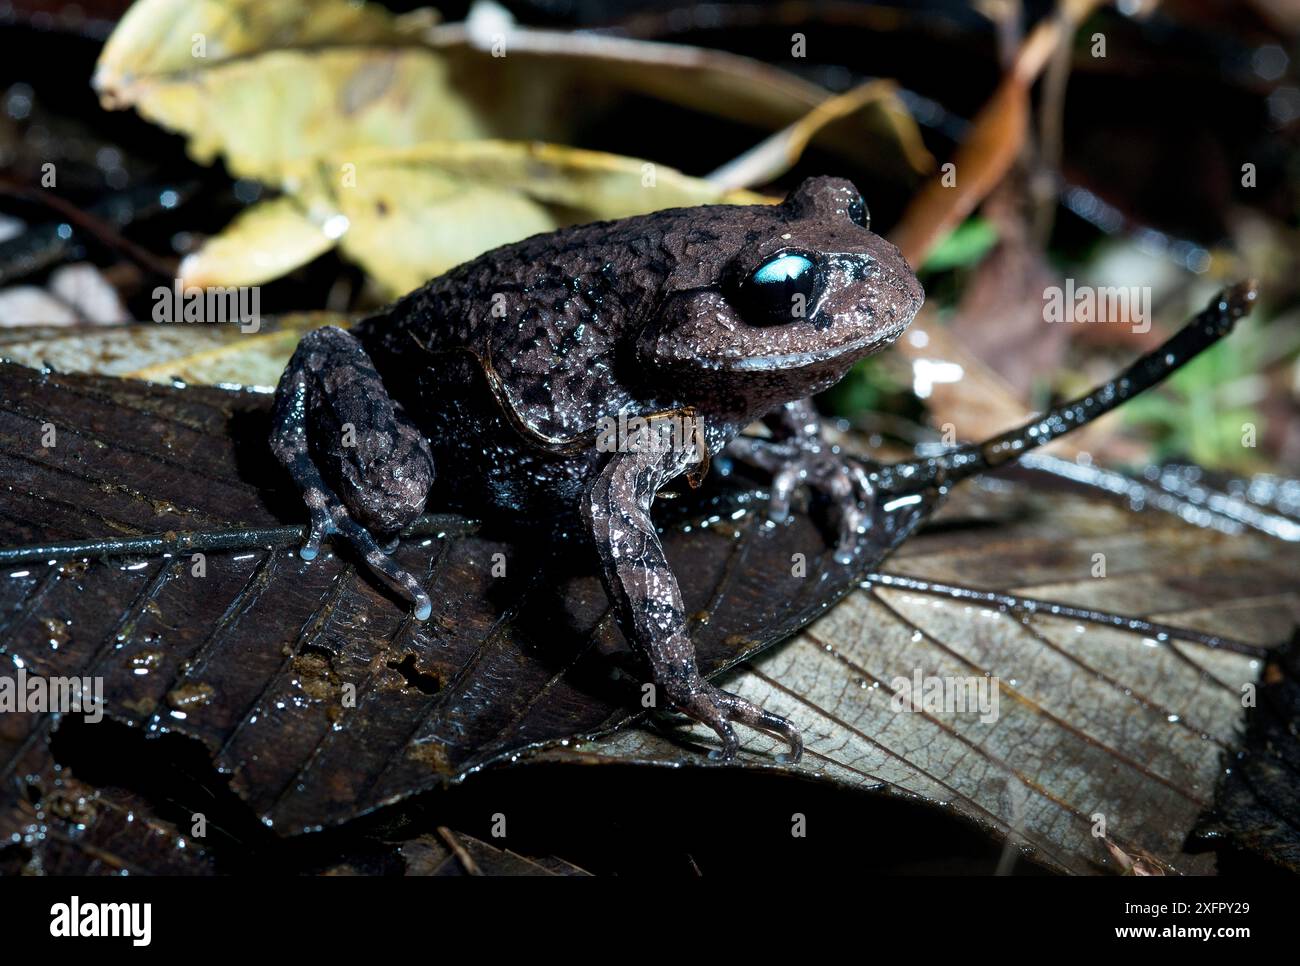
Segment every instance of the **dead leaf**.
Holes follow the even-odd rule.
[[[897,85],[891,81],[874,80],[824,101],[798,121],[775,134],[709,175],[708,180],[722,187],[739,188],[772,182],[790,169],[799,159],[810,143],[823,131],[854,116],[865,109],[881,110],[893,119],[900,144],[913,167],[920,173],[933,170],[934,160],[920,138],[919,132],[897,100]]]
[[[482,140],[470,142],[433,142],[406,149],[366,149],[338,162],[323,161],[290,168],[285,180],[293,195],[256,205],[182,263],[180,273],[185,286],[254,284],[273,279],[337,244],[348,257],[364,267],[386,292],[395,296],[416,289],[427,280],[494,247],[571,223],[620,218],[666,208],[708,203],[759,203],[772,200],[748,191],[727,191],[669,168],[636,159],[546,144]]]
[[[373,145],[400,147],[436,140],[486,137],[491,130],[451,85],[445,63],[431,50],[415,47],[328,47],[310,50],[273,50],[248,58],[203,65],[192,73],[139,79],[131,86],[129,100],[122,91],[106,107],[130,103],[148,120],[186,136],[190,153],[200,163],[211,163],[220,157],[233,174],[279,185],[287,166],[322,157],[333,157]]]
[[[295,0],[291,3],[266,4],[257,0],[136,0],[121,19],[101,52],[92,83],[103,98],[114,106],[132,104],[140,95],[138,86],[162,78],[188,74],[221,63],[278,49],[309,48],[347,38],[356,45],[411,42],[412,32],[433,22],[434,12],[427,10],[403,17],[394,16],[381,5],[340,0]]]
[[[1300,743],[1297,739],[1297,722],[1300,718],[1300,651],[1294,640],[1266,668],[1247,713],[1247,725],[1239,753],[1229,759],[1213,812],[1194,830],[1194,839],[1207,848],[1231,849],[1253,855],[1293,873],[1300,871],[1300,778]]]
[[[970,132],[951,161],[918,192],[890,237],[913,265],[920,265],[935,245],[977,207],[1004,177],[1019,156],[1028,131],[1030,88],[1056,48],[1072,39],[1060,19],[1044,19],[1023,43],[1010,70],[971,124]],[[950,366],[962,373],[960,381],[934,383],[927,402],[935,425],[951,424],[960,438],[980,439],[1010,428],[1024,419],[1027,407],[1014,388],[940,326],[933,313],[922,313],[908,338],[899,341],[899,350],[917,366]],[[1077,23],[1097,0],[1079,0],[1073,4],[1069,22]],[[1073,452],[1071,441],[1055,444],[1060,452]]]
[[[209,0],[193,6],[173,0],[141,0],[107,44],[94,80],[106,108],[134,107],[145,117],[186,137],[190,153],[203,164],[221,158],[233,173],[281,187],[294,197],[259,204],[187,262],[182,273],[190,284],[258,284],[308,262],[336,242],[393,293],[399,294],[490,248],[575,221],[619,217],[684,204],[737,200],[716,188],[645,161],[528,143],[522,139],[561,141],[570,133],[569,106],[590,103],[590,86],[625,86],[756,123],[797,121],[789,137],[801,144],[830,121],[869,105],[913,167],[928,159],[916,127],[889,84],[837,97],[779,70],[745,58],[687,47],[508,28],[509,58],[478,49],[473,31],[420,33],[412,20],[396,19],[380,8],[317,0],[294,12],[266,13],[249,8],[246,0]],[[889,155],[858,127],[840,142],[871,161]]]
[[[331,229],[328,220],[338,212],[317,212],[291,197],[284,196],[250,205],[219,233],[206,239],[199,250],[188,255],[181,262],[178,274],[184,286],[252,286],[274,280],[311,261],[333,248],[342,229]]]
[[[1261,657],[1216,645],[1207,634],[1269,648],[1287,639],[1300,613],[1294,582],[1297,549],[1263,537],[1217,535],[1187,527],[1169,515],[1130,512],[1090,497],[994,481],[957,491],[929,529],[905,542],[879,576],[790,642],[752,657],[718,683],[800,724],[807,750],[796,772],[850,787],[908,796],[942,805],[1055,870],[1088,873],[1114,867],[1094,830],[1101,815],[1109,838],[1132,854],[1144,848],[1180,873],[1214,871],[1214,856],[1184,853],[1184,839],[1214,799],[1215,786],[1242,719],[1241,689],[1260,675]],[[712,766],[698,756],[711,739],[693,726],[671,731],[625,730],[580,747],[542,750],[544,760]],[[996,680],[1000,715],[986,724],[977,713],[944,710],[901,714],[894,700],[898,684],[922,679]],[[768,767],[777,743],[758,737],[745,744],[746,765]],[[1094,578],[1095,554],[1104,554],[1106,577]],[[1117,615],[1103,622],[1096,610]]]
[[[325,325],[346,325],[348,320],[330,313],[320,312],[263,318],[257,333],[243,333],[237,325],[197,324],[148,324],[87,328],[57,328],[29,327],[0,331],[0,356],[31,367],[49,366],[57,372],[90,372],[168,383],[178,379],[188,384],[235,385],[271,390],[305,330]]]

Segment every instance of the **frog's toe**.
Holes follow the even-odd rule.
[[[312,562],[318,555],[321,542],[329,536],[338,532],[329,495],[319,490],[310,489],[304,493],[304,499],[309,509],[310,517],[310,525],[308,535],[299,550],[300,558]]]
[[[710,723],[722,741],[722,748],[712,750],[707,754],[711,760],[730,761],[734,759],[739,749],[739,739],[733,727],[722,717]]]
[[[734,722],[781,737],[789,744],[790,751],[778,756],[777,760],[783,763],[798,761],[802,753],[802,738],[793,724],[785,718],[761,708],[741,697],[703,682],[685,699],[674,703],[679,710],[713,729],[722,741],[722,747],[708,753],[712,760],[732,761],[739,749],[739,740],[731,723]]]
[[[843,565],[851,564],[857,555],[862,543],[862,537],[869,530],[873,517],[874,489],[865,468],[851,457],[843,456],[835,461],[834,468],[822,478],[820,488],[832,507],[831,519],[836,532],[836,561]]]
[[[847,502],[839,505],[838,514],[838,531],[835,555],[836,561],[842,565],[851,564],[857,555],[863,538],[869,528],[871,517],[869,509],[862,503]]]
[[[792,497],[801,482],[804,472],[801,466],[788,464],[774,475],[770,489],[767,511],[768,518],[776,523],[783,523],[788,519]]]
[[[421,621],[428,619],[432,611],[432,602],[417,579],[399,565],[390,555],[398,546],[399,540],[396,536],[385,546],[381,547],[369,530],[354,520],[340,502],[330,500],[328,494],[308,492],[305,497],[310,510],[311,523],[308,536],[298,553],[305,560],[312,561],[318,556],[320,542],[332,534],[342,536],[362,556],[368,567],[413,604],[413,617]]]
[[[432,611],[431,600],[415,576],[400,566],[377,542],[370,532],[345,514],[337,523],[339,533],[361,554],[371,571],[383,578],[397,591],[411,602],[415,619],[421,621],[428,620]]]
[[[803,747],[802,738],[797,728],[787,719],[757,706],[737,695],[718,690],[717,694],[726,711],[728,719],[777,736],[785,740],[789,746],[789,751],[778,755],[777,761],[783,763],[797,763],[801,758]]]

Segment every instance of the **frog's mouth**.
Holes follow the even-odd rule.
[[[860,357],[878,352],[894,342],[906,329],[912,320],[910,315],[883,331],[876,331],[866,336],[837,345],[814,350],[804,350],[778,354],[731,358],[718,361],[717,368],[734,371],[763,371],[792,370],[816,366],[849,355]]]
[[[849,329],[843,342],[811,349],[796,349],[791,351],[729,357],[717,360],[717,368],[732,371],[785,371],[819,367],[848,356],[851,361],[876,353],[896,341],[911,323],[924,301],[924,290],[909,271],[886,274],[883,280],[885,288],[889,290],[884,302],[887,313],[882,320],[878,314],[871,325],[855,326],[850,323],[839,323]],[[774,331],[770,328],[758,329],[764,336]],[[860,303],[856,310],[864,311]]]

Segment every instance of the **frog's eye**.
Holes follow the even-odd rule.
[[[870,225],[870,215],[865,203],[860,195],[856,195],[849,204],[847,209],[847,213],[850,219],[856,224],[865,229],[869,229]]]
[[[772,258],[751,273],[743,282],[739,290],[741,316],[751,325],[780,325],[806,317],[811,310],[810,306],[817,274],[813,261],[805,255],[794,253],[783,253]]]

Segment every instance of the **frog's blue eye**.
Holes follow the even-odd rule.
[[[751,273],[741,286],[739,307],[743,319],[751,325],[772,325],[783,324],[807,317],[811,310],[810,304],[817,275],[815,263],[807,256],[796,253],[783,253],[767,261]]]
[[[763,286],[791,284],[813,269],[812,262],[804,256],[796,254],[786,254],[773,259],[756,270],[751,278],[753,282]]]

